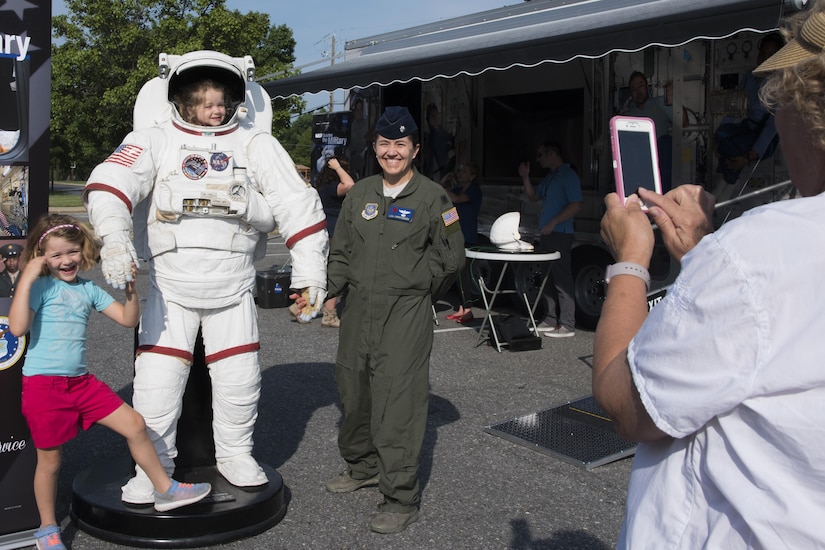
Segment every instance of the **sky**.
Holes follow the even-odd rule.
[[[328,57],[332,47],[332,36],[335,35],[335,51],[342,54],[346,41],[397,30],[519,3],[523,0],[418,0],[398,2],[390,0],[354,0],[349,3],[338,0],[277,0],[226,0],[227,8],[243,12],[256,11],[270,14],[270,24],[285,24],[291,28],[296,42],[296,67],[304,67],[300,70],[305,73],[329,65]],[[329,93],[307,94],[303,97],[307,102],[306,111],[329,104]],[[343,92],[337,92],[334,101],[343,102]],[[336,105],[334,110],[342,110],[342,105]],[[323,59],[324,63],[312,64]]]
[[[226,0],[227,9],[245,12],[255,11],[269,14],[271,25],[285,24],[292,29],[296,44],[296,67],[301,67],[304,73],[321,68],[329,64],[328,55],[332,47],[332,36],[335,36],[336,52],[342,53],[346,41],[374,35],[520,3],[524,0],[408,0],[400,2],[389,0],[354,0],[348,3],[336,0]],[[309,110],[329,103],[329,93],[304,95]],[[66,11],[62,0],[53,0],[53,12],[57,14]],[[340,91],[334,101],[344,101]],[[312,64],[323,59],[324,63]],[[335,110],[341,110],[340,104]]]

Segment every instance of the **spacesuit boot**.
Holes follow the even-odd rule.
[[[250,487],[259,486],[268,483],[268,478],[263,470],[254,458],[250,455],[240,455],[235,457],[220,459],[217,462],[217,468],[221,475],[229,481],[232,485],[240,487]]]
[[[121,488],[122,492],[121,500],[126,503],[135,505],[154,504],[154,488],[151,481],[143,470],[138,466],[136,466],[136,475],[132,478]],[[172,472],[166,472],[171,476]]]

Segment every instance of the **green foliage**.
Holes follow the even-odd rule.
[[[311,153],[312,149],[312,113],[304,113],[295,119],[291,125],[283,127],[275,134],[280,142],[291,155],[294,162],[306,166],[310,166]]]
[[[289,74],[293,63],[295,42],[290,29],[284,25],[271,25],[268,14],[225,9],[225,0],[66,0],[67,14],[55,16],[52,23],[55,42],[52,53],[51,152],[54,165],[66,167],[75,161],[79,177],[84,177],[117,146],[132,127],[132,111],[137,93],[143,84],[157,75],[157,62],[159,53],[180,54],[196,50],[216,50],[232,56],[253,55],[258,75]],[[295,98],[273,102],[273,130],[289,127],[289,117],[303,109],[303,100]]]

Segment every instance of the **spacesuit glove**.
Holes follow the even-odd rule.
[[[319,287],[310,286],[303,289],[302,292],[302,296],[307,304],[303,307],[299,316],[302,321],[308,322],[319,314],[323,305],[324,299],[326,295],[326,290]]]
[[[124,289],[127,282],[132,281],[132,263],[137,269],[139,265],[137,254],[127,231],[118,231],[103,237],[103,245],[100,252],[102,272],[106,282],[116,289]]]

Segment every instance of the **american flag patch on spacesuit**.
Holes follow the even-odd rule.
[[[459,220],[459,216],[456,208],[454,207],[442,213],[442,217],[444,225],[448,227]]]
[[[143,150],[141,147],[129,144],[122,144],[103,162],[112,162],[130,168],[139,157]]]

